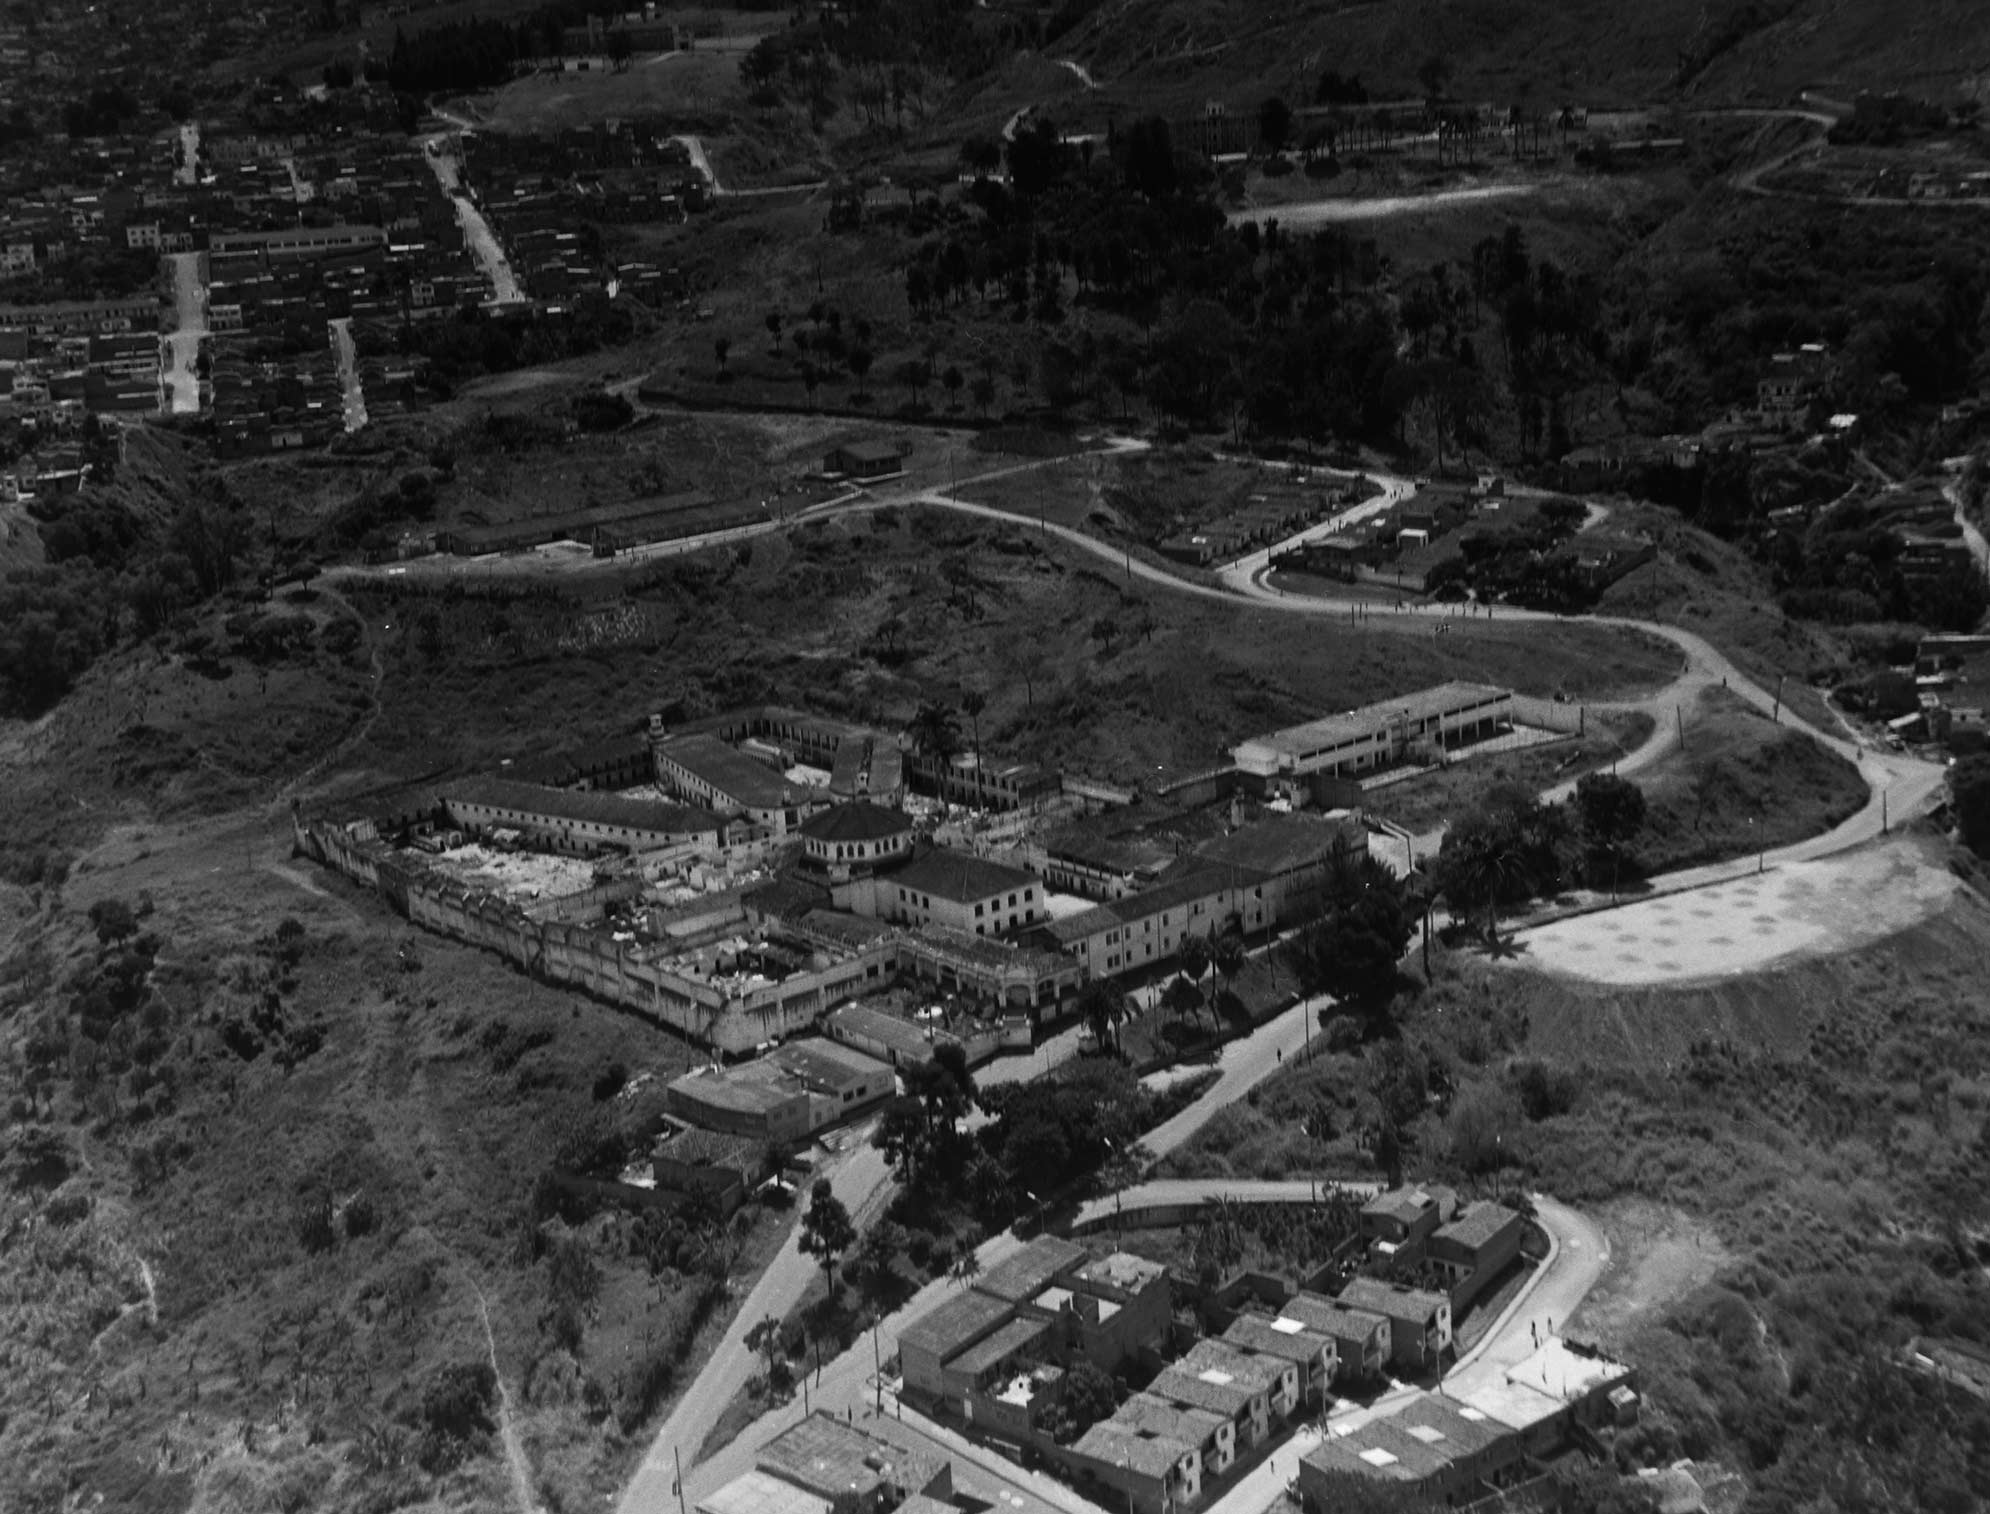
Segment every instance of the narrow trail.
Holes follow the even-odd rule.
[[[478,1299],[481,1321],[486,1340],[489,1359],[495,1380],[500,1435],[518,1508],[522,1514],[542,1514],[534,1495],[531,1469],[512,1417],[510,1395],[499,1363],[489,1316],[487,1298],[477,1281],[465,1271],[465,1275]]]

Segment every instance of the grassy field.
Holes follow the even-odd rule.
[[[1645,534],[1659,547],[1659,558],[1621,579],[1602,595],[1597,611],[1671,623],[1704,636],[1755,680],[1771,690],[1784,678],[1784,699],[1790,708],[1820,729],[1835,730],[1836,720],[1812,681],[1833,678],[1845,664],[1843,642],[1824,627],[1790,619],[1780,611],[1762,570],[1747,560],[1737,548],[1685,523],[1676,513],[1652,504],[1612,501],[1609,527]]]
[[[739,70],[740,57],[772,27],[766,14],[734,13],[727,18],[727,33],[722,39],[700,40],[694,50],[640,57],[623,71],[533,74],[471,99],[476,117],[492,130],[510,134],[538,134],[610,119],[637,117],[683,120],[686,130],[725,129],[729,116],[750,114]]]
[[[977,689],[989,696],[980,731],[988,750],[1127,782],[1206,770],[1247,734],[1450,678],[1477,678],[1543,693],[1562,682],[1584,695],[1623,694],[1664,682],[1674,666],[1668,649],[1607,630],[1572,625],[1545,651],[1536,636],[1496,624],[1441,638],[1306,620],[1187,597],[1123,578],[1054,539],[927,510],[886,507],[691,559],[665,561],[602,587],[594,599],[467,597],[448,604],[384,585],[350,592],[381,627],[382,709],[353,762],[387,772],[422,766],[469,766],[635,725],[649,710],[695,712],[772,699],[872,721],[907,720],[921,702]]]
[[[1770,849],[1821,834],[1865,805],[1868,788],[1855,766],[1801,734],[1781,727],[1727,691],[1711,690],[1685,716],[1685,744],[1636,776],[1650,806],[1646,826],[1634,848],[1641,863],[1649,872],[1664,872]]]

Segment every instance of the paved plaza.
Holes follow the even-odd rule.
[[[1959,885],[1946,869],[1929,865],[1916,846],[1873,847],[1820,861],[1786,863],[1730,881],[1556,922],[1517,934],[1515,965],[1612,985],[1655,985],[1752,972],[1791,956],[1851,949],[1914,924],[1945,904]]]

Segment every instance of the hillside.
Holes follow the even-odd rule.
[[[1236,106],[1278,90],[1296,104],[1323,69],[1359,76],[1376,99],[1421,94],[1417,70],[1433,56],[1448,62],[1451,90],[1463,98],[1526,99],[1541,107],[1565,99],[1595,105],[1686,98],[1703,103],[1789,99],[1805,88],[1847,98],[1862,89],[1898,89],[1930,95],[1975,94],[1990,47],[1990,17],[1964,0],[1934,0],[1905,9],[1876,0],[1662,0],[1631,7],[1604,0],[1393,0],[1331,9],[1289,1],[1268,7],[1245,0],[1106,0],[1083,25],[1053,44],[1054,53],[1082,61],[1101,82],[1177,94],[1183,106],[1221,97]]]

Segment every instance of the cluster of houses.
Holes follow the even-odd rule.
[[[1353,504],[1358,496],[1354,485],[1342,481],[1320,488],[1307,487],[1297,481],[1252,492],[1241,504],[1164,539],[1158,547],[1164,556],[1199,567],[1225,561],[1298,532],[1328,514]]]
[[[1431,1378],[1452,1359],[1452,1317],[1513,1271],[1520,1254],[1525,1221],[1515,1211],[1485,1201],[1460,1207],[1448,1190],[1406,1188],[1379,1195],[1362,1208],[1356,1247],[1363,1270],[1331,1295],[1252,1273],[1209,1288],[1124,1249],[1099,1254],[1068,1238],[1041,1236],[911,1324],[900,1335],[899,1360],[904,1401],[1009,1454],[1049,1462],[1104,1506],[1160,1514],[1203,1506],[1301,1422],[1321,1422],[1330,1434],[1302,1465],[1302,1488],[1335,1472],[1412,1485],[1410,1491],[1446,1499],[1487,1489],[1561,1444],[1578,1418],[1623,1414],[1626,1369],[1551,1342],[1557,1370],[1549,1390],[1537,1392],[1526,1374],[1472,1400],[1392,1390],[1373,1413],[1342,1394],[1371,1396],[1394,1374]],[[1119,1403],[1091,1424],[1075,1423],[1066,1407],[1068,1382],[1083,1363],[1116,1380]],[[1445,1279],[1430,1288],[1390,1279],[1423,1271]]]
[[[550,309],[564,308],[583,293],[606,287],[597,242],[580,228],[592,222],[675,222],[706,203],[706,181],[692,164],[687,149],[656,121],[633,119],[564,129],[547,135],[479,134],[463,139],[463,179],[506,249],[507,257],[524,291]],[[633,259],[615,266],[608,274],[618,292],[652,306],[674,302],[684,291],[677,269]]]
[[[200,333],[199,408],[212,408],[225,454],[318,445],[354,423],[354,416],[387,414],[409,402],[412,366],[391,356],[397,331],[485,299],[485,282],[471,259],[452,204],[393,119],[357,106],[258,127],[253,109],[160,139],[114,139],[77,150],[69,174],[43,174],[35,187],[9,186],[4,257],[16,291],[61,287],[69,263],[121,254],[143,267],[144,288],[97,300],[18,299],[0,306],[0,405],[46,425],[66,409],[148,413],[174,406],[166,387],[162,326]],[[167,259],[199,254],[196,309],[183,310],[182,281]],[[342,343],[331,322],[356,322],[367,357]]]
[[[72,431],[84,416],[155,413],[160,405],[159,302],[149,293],[141,297],[97,300],[53,300],[0,306],[0,419],[47,439]]]

